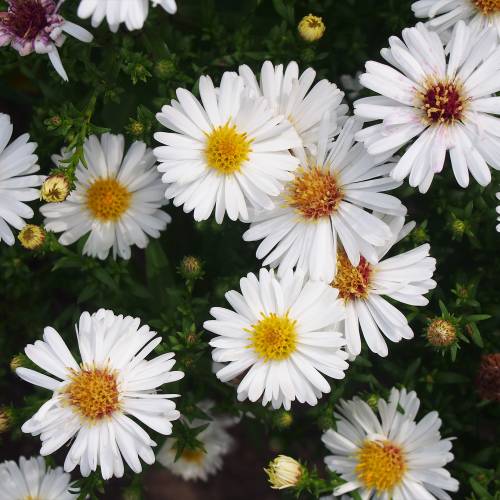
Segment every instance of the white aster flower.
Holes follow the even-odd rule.
[[[175,438],[168,438],[157,454],[157,461],[174,474],[188,481],[198,480],[207,481],[209,477],[221,470],[223,466],[223,458],[234,448],[234,438],[226,431],[227,427],[234,423],[232,419],[221,417],[213,417],[208,426],[196,435],[196,439],[201,443],[202,448],[194,449],[184,448],[176,461],[177,450]],[[186,425],[192,428],[207,425],[207,420],[195,419],[191,422],[185,421]]]
[[[343,251],[339,252],[337,258],[338,271],[331,285],[337,289],[345,307],[344,331],[347,343],[348,352],[357,356],[361,351],[361,343],[360,328],[365,341],[372,352],[385,356],[389,353],[384,337],[393,342],[413,338],[413,333],[406,318],[397,308],[383,297],[388,297],[396,301],[415,306],[424,306],[429,302],[423,295],[435,287],[436,283],[432,278],[436,265],[435,259],[429,256],[430,245],[425,244],[404,253],[386,259],[382,258],[390,249],[392,245],[407,235],[414,225],[410,224],[404,225],[404,217],[387,217],[386,220],[394,234],[393,242],[378,250],[380,260],[374,265],[362,256],[358,265],[353,266]]]
[[[430,18],[426,25],[430,28],[440,33],[445,33],[455,26],[455,24],[461,20],[467,22],[470,27],[477,32],[479,32],[486,27],[494,26],[500,35],[500,0],[418,0],[412,4],[412,10],[417,18]]]
[[[316,75],[315,69],[307,68],[300,76],[297,62],[290,62],[284,70],[283,65],[274,66],[269,60],[262,65],[260,76],[260,85],[252,70],[246,65],[240,66],[239,73],[244,78],[246,86],[251,90],[254,95],[264,96],[270,104],[275,115],[285,116],[294,126],[302,141],[302,146],[309,147],[316,142],[320,122],[327,111],[333,118],[330,123],[329,136],[333,136],[338,130],[338,123],[342,123],[348,108],[345,104],[341,104],[344,94],[336,85],[325,79],[319,81],[313,86]]]
[[[499,215],[497,218],[497,220],[499,223],[496,227],[497,232],[500,232],[500,205],[498,205],[496,209],[497,214]],[[500,199],[500,192],[496,193],[496,197],[499,201]]]
[[[45,460],[41,457],[34,457],[27,459],[22,456],[19,461],[19,465],[13,461],[7,461],[0,464],[0,500],[77,500],[79,489],[72,487],[70,475],[63,472],[62,468],[58,467],[54,469],[46,467]]]
[[[62,2],[57,3],[53,0],[7,0],[8,8],[7,12],[0,13],[0,46],[11,45],[22,57],[35,52],[41,54],[47,54],[54,68],[64,81],[68,81],[68,76],[62,64],[58,51],[58,47],[62,46],[68,34],[81,41],[88,43],[93,40],[92,34],[80,26],[64,19],[59,13],[59,7]]]
[[[41,185],[44,176],[31,175],[39,170],[38,158],[34,153],[38,144],[29,141],[29,137],[27,133],[20,136],[9,145],[13,130],[12,124],[8,115],[0,113],[0,240],[10,245],[14,244],[15,238],[9,225],[20,231],[25,225],[25,219],[33,218],[34,212],[25,202],[34,200],[39,198],[39,190],[34,188]]]
[[[81,0],[77,12],[79,17],[85,19],[90,17],[92,26],[97,28],[105,18],[112,32],[116,32],[121,23],[125,23],[128,30],[133,30],[142,29],[149,12],[149,2],[153,3],[153,7],[160,6],[170,14],[175,14],[177,10],[177,6],[175,0]]]
[[[376,155],[398,150],[406,144],[412,142],[390,175],[400,181],[409,175],[410,186],[418,186],[422,194],[428,190],[435,174],[441,171],[448,150],[453,171],[459,185],[465,188],[469,182],[469,172],[483,186],[492,181],[488,165],[500,170],[500,119],[494,115],[500,113],[499,98],[491,95],[500,90],[500,49],[497,44],[497,34],[492,28],[476,35],[461,21],[455,27],[445,56],[445,49],[437,34],[429,31],[420,23],[416,27],[403,30],[403,41],[396,37],[390,37],[390,48],[382,50],[382,55],[392,66],[372,61],[366,63],[366,73],[361,76],[361,84],[382,96],[362,98],[354,103],[356,114],[368,120],[383,120],[358,133],[357,139],[365,142],[370,154]]]
[[[149,464],[155,463],[153,448],[156,444],[134,418],[159,433],[169,435],[172,431],[172,421],[178,419],[180,415],[171,399],[179,395],[158,393],[159,386],[182,379],[183,372],[171,370],[175,363],[173,353],[162,354],[151,360],[144,359],[162,340],[146,325],[140,326],[140,318],[117,316],[111,311],[102,309],[91,315],[87,312],[82,313],[76,330],[81,362],[77,362],[58,333],[53,328],[45,327],[43,339],[27,346],[25,352],[29,359],[51,376],[21,367],[15,371],[23,380],[52,391],[53,395],[22,427],[23,432],[41,436],[41,456],[49,455],[74,438],[67,454],[64,467],[68,473],[78,465],[83,476],[87,476],[100,465],[102,478],[121,477],[124,472],[123,458],[134,472],[139,473],[142,469],[140,459]]]
[[[257,258],[265,258],[263,265],[279,266],[278,275],[282,276],[287,270],[296,266],[308,272],[312,280],[333,281],[336,270],[338,239],[353,265],[358,265],[362,253],[372,264],[377,262],[376,246],[382,246],[391,240],[392,234],[388,225],[366,209],[376,210],[384,214],[403,215],[407,212],[400,200],[383,192],[401,185],[388,176],[394,165],[394,159],[386,163],[387,155],[375,157],[368,154],[361,143],[355,143],[354,136],[362,127],[362,122],[354,117],[349,118],[335,142],[328,142],[329,121],[326,114],[320,126],[316,145],[317,155],[306,151],[300,155],[301,165],[292,181],[288,183],[282,195],[276,199],[274,209],[250,213],[251,228],[242,236],[246,241],[263,240],[257,251]]]
[[[280,281],[274,276],[274,272],[261,268],[258,279],[252,272],[240,280],[241,294],[233,290],[226,293],[226,298],[234,310],[217,307],[211,309],[210,313],[215,319],[204,322],[204,328],[218,335],[209,342],[214,349],[212,355],[214,361],[228,363],[225,367],[217,372],[217,377],[224,382],[231,380],[246,371],[237,389],[239,401],[247,399],[254,402],[263,396],[262,404],[272,403],[273,408],[283,407],[290,409],[291,401],[305,402],[314,406],[322,394],[330,392],[330,385],[322,374],[338,379],[344,378],[347,367],[347,353],[340,349],[346,344],[341,334],[334,330],[334,326],[342,319],[342,307],[337,298],[337,291],[322,282],[305,281],[304,273],[288,271]]]
[[[269,209],[274,207],[271,199],[282,191],[284,183],[291,180],[298,161],[288,150],[301,144],[300,138],[287,120],[274,116],[265,99],[261,97],[251,97],[244,88],[243,80],[234,73],[226,72],[222,78],[220,88],[215,90],[211,78],[202,75],[199,82],[199,88],[202,104],[186,89],[177,89],[177,100],[163,107],[157,118],[160,123],[174,132],[159,132],[155,134],[156,140],[165,145],[156,148],[155,153],[160,163],[159,170],[164,173],[162,180],[168,185],[165,196],[173,199],[175,207],[182,205],[186,213],[194,211],[194,219],[198,221],[208,219],[215,208],[216,222],[221,223],[226,212],[231,220],[248,218],[248,206]]]
[[[50,203],[41,207],[41,212],[46,218],[44,223],[47,230],[62,233],[58,241],[63,245],[70,245],[90,232],[82,253],[105,260],[112,248],[113,257],[130,258],[132,244],[144,249],[148,245],[149,237],[158,238],[171,219],[161,208],[165,203],[160,176],[157,170],[153,151],[140,141],[134,142],[124,157],[124,136],[105,133],[100,140],[94,135],[87,139],[84,146],[84,154],[87,166],[79,163],[76,173],[76,187],[65,201],[58,203]],[[55,163],[60,163],[61,157],[54,157]]]
[[[322,436],[322,441],[333,454],[325,458],[326,465],[333,471],[337,472],[347,482],[334,490],[334,496],[357,490],[362,499],[385,500],[389,499],[398,500],[412,499],[419,500],[452,500],[444,490],[457,492],[459,484],[443,466],[453,460],[451,438],[442,439],[439,431],[441,424],[438,413],[434,411],[429,413],[417,423],[415,419],[420,403],[416,393],[392,388],[388,403],[381,398],[378,402],[378,415],[363,401],[357,397],[350,401],[341,401],[334,414],[337,419],[337,431],[330,429]]]

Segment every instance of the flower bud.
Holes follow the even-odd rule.
[[[302,466],[299,462],[292,458],[284,455],[280,455],[273,459],[269,464],[267,469],[264,469],[268,477],[268,481],[273,489],[283,489],[295,487],[301,479],[304,471]]]
[[[293,417],[291,413],[287,411],[283,410],[275,413],[274,418],[273,418],[275,426],[280,429],[284,429],[288,428],[292,425],[293,421]]]
[[[46,179],[42,185],[41,190],[41,199],[49,203],[53,203],[60,202],[64,201],[70,193],[70,184],[67,178],[64,174],[56,174],[50,176]]]
[[[308,42],[313,42],[319,40],[323,36],[326,29],[321,17],[315,16],[311,14],[303,17],[298,26],[298,30],[301,38]]]
[[[429,323],[426,333],[427,339],[432,346],[439,347],[451,346],[456,340],[457,333],[455,325],[450,321],[440,318],[436,318]]]
[[[27,357],[23,354],[18,354],[11,359],[10,364],[10,369],[15,373],[16,369],[22,367],[27,361]]]
[[[12,422],[12,417],[11,412],[8,408],[2,407],[4,408],[0,408],[0,434],[5,432],[8,431],[11,426]]]
[[[29,250],[35,250],[41,248],[45,240],[46,235],[45,230],[41,227],[36,225],[30,224],[26,224],[23,228],[18,235],[18,239],[23,247]]]
[[[167,59],[162,59],[155,64],[154,71],[156,76],[161,80],[165,80],[174,76],[176,70],[174,61]]]
[[[182,277],[186,279],[197,279],[201,277],[203,273],[202,265],[199,259],[193,256],[185,256],[182,260],[180,264],[179,271]]]

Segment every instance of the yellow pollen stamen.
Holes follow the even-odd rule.
[[[64,389],[65,402],[69,405],[82,417],[92,423],[96,422],[112,415],[120,407],[118,386],[116,374],[105,368],[101,369],[94,368],[92,369],[83,369],[73,373],[70,384]]]
[[[207,134],[207,142],[205,152],[206,160],[209,166],[222,174],[227,175],[240,171],[243,163],[249,159],[249,154],[251,151],[251,140],[249,140],[246,133],[241,133],[237,132],[236,126],[227,124],[214,129],[210,134]]]
[[[194,450],[185,448],[181,455],[181,458],[186,461],[191,463],[200,464],[203,462],[205,456],[205,452],[203,450],[199,449]]]
[[[109,178],[110,179],[97,179],[91,184],[86,193],[86,204],[93,217],[101,221],[106,222],[111,221],[115,222],[119,220],[123,214],[127,211],[130,206],[132,194],[117,180]]]
[[[373,271],[372,268],[365,258],[361,256],[358,266],[353,266],[350,261],[345,252],[342,251],[337,254],[337,272],[334,280],[330,285],[339,290],[339,297],[346,301],[364,298],[368,296],[369,287]]]
[[[483,14],[487,16],[490,15],[496,14],[500,12],[500,0],[472,0],[472,2],[477,9]]]
[[[267,361],[278,361],[286,359],[295,351],[297,343],[296,321],[289,318],[287,314],[283,316],[279,316],[273,312],[268,315],[261,313],[262,319],[252,326],[251,330],[247,330],[250,335],[250,347],[253,348],[257,355]]]
[[[305,220],[315,221],[323,217],[329,216],[336,211],[343,197],[343,194],[336,179],[329,171],[318,166],[306,169],[302,168],[298,169],[295,179],[289,183],[286,194],[286,199],[289,205],[295,209]]]
[[[457,121],[461,121],[463,117],[463,113],[468,101],[464,95],[463,86],[458,82],[442,81],[438,81],[430,79],[423,84],[424,90],[417,95],[417,105],[424,113],[424,122],[429,125],[452,125]]]
[[[391,492],[401,481],[407,468],[406,461],[404,454],[400,447],[389,441],[365,441],[357,455],[358,463],[355,469],[358,478],[364,485],[368,489],[375,488],[378,493]]]

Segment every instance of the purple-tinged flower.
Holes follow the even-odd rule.
[[[57,48],[63,44],[66,38],[65,32],[83,42],[91,42],[93,38],[92,34],[80,26],[66,20],[59,14],[58,10],[61,3],[56,4],[55,0],[7,0],[8,8],[7,12],[0,12],[0,46],[11,45],[22,57],[34,52],[42,54],[47,53],[56,71],[66,82],[68,78],[61,61]]]

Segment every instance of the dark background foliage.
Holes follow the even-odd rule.
[[[179,209],[167,207],[174,220],[159,241],[152,241],[145,251],[135,249],[130,262],[108,260],[104,262],[81,256],[82,243],[63,249],[53,242],[47,250],[33,254],[16,244],[12,249],[0,243],[0,403],[10,408],[13,428],[0,436],[1,459],[16,459],[20,454],[37,455],[40,440],[21,434],[19,428],[48,395],[17,379],[9,367],[10,360],[29,343],[41,337],[43,326],[52,325],[75,348],[74,324],[82,311],[106,307],[120,313],[139,316],[164,335],[158,353],[174,349],[187,378],[180,382],[180,411],[190,418],[196,415],[195,403],[207,397],[216,400],[218,410],[232,413],[252,411],[257,419],[244,418],[235,433],[240,444],[220,475],[201,488],[181,485],[157,464],[136,478],[131,474],[103,485],[96,476],[82,484],[99,498],[120,498],[125,493],[160,499],[231,498],[278,498],[266,485],[262,467],[279,451],[319,465],[319,474],[327,478],[321,462],[326,452],[320,441],[321,430],[334,424],[332,410],[338,398],[358,394],[373,402],[395,384],[417,390],[422,402],[421,413],[439,410],[445,436],[456,436],[451,472],[462,482],[457,498],[499,498],[498,403],[481,400],[475,387],[481,355],[499,351],[498,238],[495,228],[495,193],[498,189],[498,175],[485,190],[474,183],[466,190],[459,189],[447,167],[424,196],[405,185],[397,194],[409,208],[409,219],[417,221],[417,229],[398,247],[402,251],[428,241],[438,262],[436,277],[438,284],[426,308],[406,308],[416,339],[391,346],[386,360],[364,350],[341,383],[334,382],[331,395],[324,397],[316,408],[293,405],[291,426],[280,425],[282,413],[271,412],[256,404],[236,403],[234,388],[222,384],[212,375],[209,336],[201,327],[211,305],[224,305],[224,292],[237,286],[240,276],[259,268],[254,245],[242,242],[243,224],[225,222],[221,227],[211,221],[197,224]],[[210,74],[217,82],[222,72],[248,63],[257,72],[265,59],[281,64],[295,59],[302,69],[311,65],[320,75],[338,83],[341,75],[358,72],[367,59],[377,59],[388,37],[415,23],[408,0],[178,0],[179,14],[170,17],[160,9],[152,9],[143,31],[111,33],[105,24],[94,31],[95,41],[88,45],[69,38],[60,52],[71,82],[63,84],[44,55],[32,55],[21,59],[12,49],[0,48],[0,111],[11,114],[17,135],[28,130],[37,144],[42,174],[51,171],[50,155],[71,142],[79,144],[87,134],[107,129],[150,144],[157,125],[153,115],[174,96],[177,86],[195,90],[199,74]],[[426,322],[443,314],[443,307],[457,319],[461,333],[458,350],[437,351],[425,341]],[[307,44],[297,35],[297,21],[310,12],[322,16],[328,30],[318,43]],[[177,271],[184,255],[195,255],[203,261],[203,279],[187,283]],[[77,0],[67,0],[62,9],[64,17],[90,27],[76,18]],[[188,443],[196,438],[177,424],[175,433]],[[61,465],[64,451],[50,458]],[[43,222],[38,213],[33,221]]]

